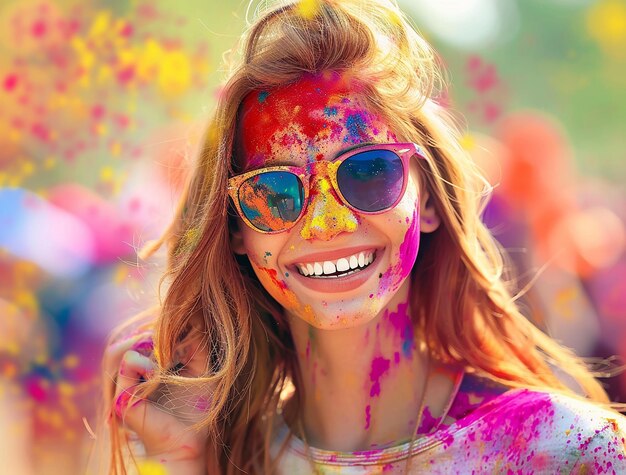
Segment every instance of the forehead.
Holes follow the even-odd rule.
[[[270,90],[259,90],[251,93],[244,99],[240,112],[238,128],[238,145],[247,170],[271,164],[294,162],[293,158],[311,160],[328,159],[345,149],[361,143],[395,141],[383,120],[367,107],[363,98],[363,88],[356,83],[335,72],[324,75],[306,76],[294,83]]]

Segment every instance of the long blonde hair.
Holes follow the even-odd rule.
[[[435,54],[391,0],[322,0],[282,5],[261,13],[242,40],[241,59],[233,68],[221,94],[191,178],[173,222],[159,242],[144,251],[148,254],[164,243],[168,246],[168,265],[164,280],[168,287],[154,324],[156,356],[160,370],[144,387],[146,395],[161,385],[204,387],[211,392],[211,403],[200,425],[209,430],[207,453],[210,473],[272,473],[273,467],[268,447],[272,437],[272,419],[279,406],[280,392],[290,382],[300,387],[294,347],[281,307],[268,295],[254,275],[247,258],[235,256],[230,247],[230,231],[235,224],[227,196],[227,178],[239,170],[233,151],[238,108],[244,97],[252,91],[287,84],[310,72],[336,71],[355,77],[365,89],[364,98],[403,140],[416,142],[425,148],[428,160],[420,161],[420,180],[428,190],[443,224],[431,236],[424,236],[412,275],[413,323],[423,329],[432,356],[446,362],[456,362],[475,372],[510,386],[569,391],[550,368],[555,366],[571,376],[590,399],[607,403],[608,396],[581,359],[536,328],[518,309],[506,255],[479,219],[491,189],[459,144],[457,126],[437,101],[443,83]],[[176,349],[194,336],[201,338],[209,354],[205,374],[197,378],[183,378],[170,373]],[[125,472],[118,431],[113,424],[113,473]]]

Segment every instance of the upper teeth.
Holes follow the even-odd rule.
[[[374,256],[373,250],[368,252],[362,252],[341,258],[335,261],[325,261],[309,263],[302,263],[296,265],[299,271],[305,276],[317,276],[334,274],[337,272],[346,272],[361,268],[363,268],[373,262]]]

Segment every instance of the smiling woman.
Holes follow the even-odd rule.
[[[412,473],[593,472],[626,470],[624,418],[610,409],[607,395],[582,360],[538,330],[516,307],[511,287],[504,279],[506,257],[479,219],[489,188],[460,146],[451,119],[437,101],[437,69],[434,54],[390,0],[321,0],[284,4],[261,14],[243,40],[243,57],[228,79],[176,218],[162,239],[169,251],[166,294],[162,306],[137,318],[144,323],[132,334],[121,328],[105,355],[105,369],[111,378],[106,390],[111,415],[112,473],[125,473],[135,457],[162,465],[173,473]],[[567,375],[579,385],[580,395],[562,383],[556,373]]]

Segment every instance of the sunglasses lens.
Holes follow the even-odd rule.
[[[367,212],[375,212],[387,209],[394,205],[399,198],[403,188],[404,172],[401,158],[395,153],[389,150],[370,150],[351,156],[340,165],[337,171],[337,182],[342,194],[352,207]]]
[[[238,191],[238,196],[241,209],[243,213],[253,226],[262,231],[279,231],[287,229],[297,220],[301,212],[304,195],[302,183],[298,177],[292,173],[281,171],[271,171],[254,176],[243,182]]]

